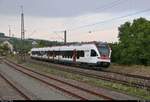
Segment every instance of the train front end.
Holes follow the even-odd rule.
[[[100,43],[96,45],[100,55],[98,58],[99,61],[97,63],[98,66],[106,67],[110,67],[109,66],[111,62],[111,51],[112,53],[110,46],[106,43]]]

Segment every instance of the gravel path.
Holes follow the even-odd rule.
[[[10,78],[23,87],[27,90],[35,96],[33,97],[37,97],[37,99],[46,100],[67,100],[74,99],[74,98],[63,93],[49,86],[48,86],[45,84],[26,75],[22,74],[22,73],[11,68],[4,64],[0,64],[0,72],[4,73]],[[1,90],[0,92],[1,94]]]
[[[3,100],[1,99],[6,100],[24,100],[24,99],[16,90],[11,87],[13,86],[10,86],[1,76],[0,78],[0,99]]]

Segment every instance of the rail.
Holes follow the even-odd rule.
[[[11,62],[7,60],[8,61],[4,61],[4,62],[17,70],[23,73],[28,75],[29,76],[39,80],[42,81],[42,82],[54,87],[69,94],[71,94],[71,95],[83,100],[88,100],[88,98],[83,97],[80,95],[76,94],[73,92],[69,91],[65,89],[63,89],[56,85],[52,84],[48,83],[50,82],[45,81],[42,79],[28,73],[22,70],[26,70],[37,74],[38,75],[40,75],[46,78],[48,78],[52,80],[58,81],[62,83],[70,86],[75,88],[79,90],[81,90],[96,96],[104,98],[104,99],[113,100],[113,98],[107,96],[99,93],[97,93],[93,91],[83,88],[79,86],[74,85],[70,83],[66,82],[56,78],[48,76],[32,70],[17,64],[13,62]],[[18,67],[22,68],[23,69],[15,68]]]
[[[69,66],[57,64],[49,63],[41,61],[36,61],[39,63],[44,65],[48,65],[47,64],[51,66],[55,66],[55,69],[71,73],[77,74],[88,77],[99,79],[113,82],[121,83],[121,84],[135,87],[140,88],[145,88],[146,90],[150,90],[150,85],[148,84],[146,84],[141,82],[137,83],[139,82],[132,82],[127,80],[123,80],[115,78],[116,77],[103,76],[99,74],[90,73],[94,71],[90,70],[92,71],[84,71],[84,69],[82,68],[79,67],[81,66]],[[140,76],[136,75],[130,75],[122,73],[115,73],[115,71],[114,74],[118,74],[123,76],[124,77],[137,78],[141,80],[145,80],[149,82],[150,81],[149,77],[146,77],[146,80],[145,77]],[[105,71],[102,70],[102,72],[105,72],[106,74],[113,73],[113,72]],[[36,62],[34,59],[34,61],[32,60],[29,61]],[[76,67],[74,68],[69,68],[71,67]]]
[[[31,100],[31,98],[27,95],[20,89],[10,80],[4,75],[1,73],[0,72],[0,77],[2,77],[9,85],[13,87],[13,89],[14,89],[18,92],[19,92],[21,96],[22,96],[27,100]]]

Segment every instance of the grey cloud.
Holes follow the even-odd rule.
[[[0,0],[0,12],[1,14],[10,15],[15,15],[20,13],[20,5],[23,5],[24,7],[24,11],[26,15],[34,16],[38,16],[55,17],[65,17],[76,16],[88,13],[103,13],[101,12],[110,13],[116,13],[128,11],[133,10],[140,10],[144,9],[149,8],[150,0],[122,0],[121,3],[116,6],[112,7],[111,5],[104,7],[102,6],[117,0]],[[108,9],[109,8],[111,9]]]

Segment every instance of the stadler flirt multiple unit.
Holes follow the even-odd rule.
[[[65,63],[80,64],[85,65],[83,64],[94,66],[99,66],[108,67],[110,65],[111,61],[111,49],[107,43],[95,42],[91,43],[87,43],[77,44],[68,45],[58,46],[49,47],[39,48],[35,48],[31,49],[31,58],[43,60],[53,61],[58,62]]]

